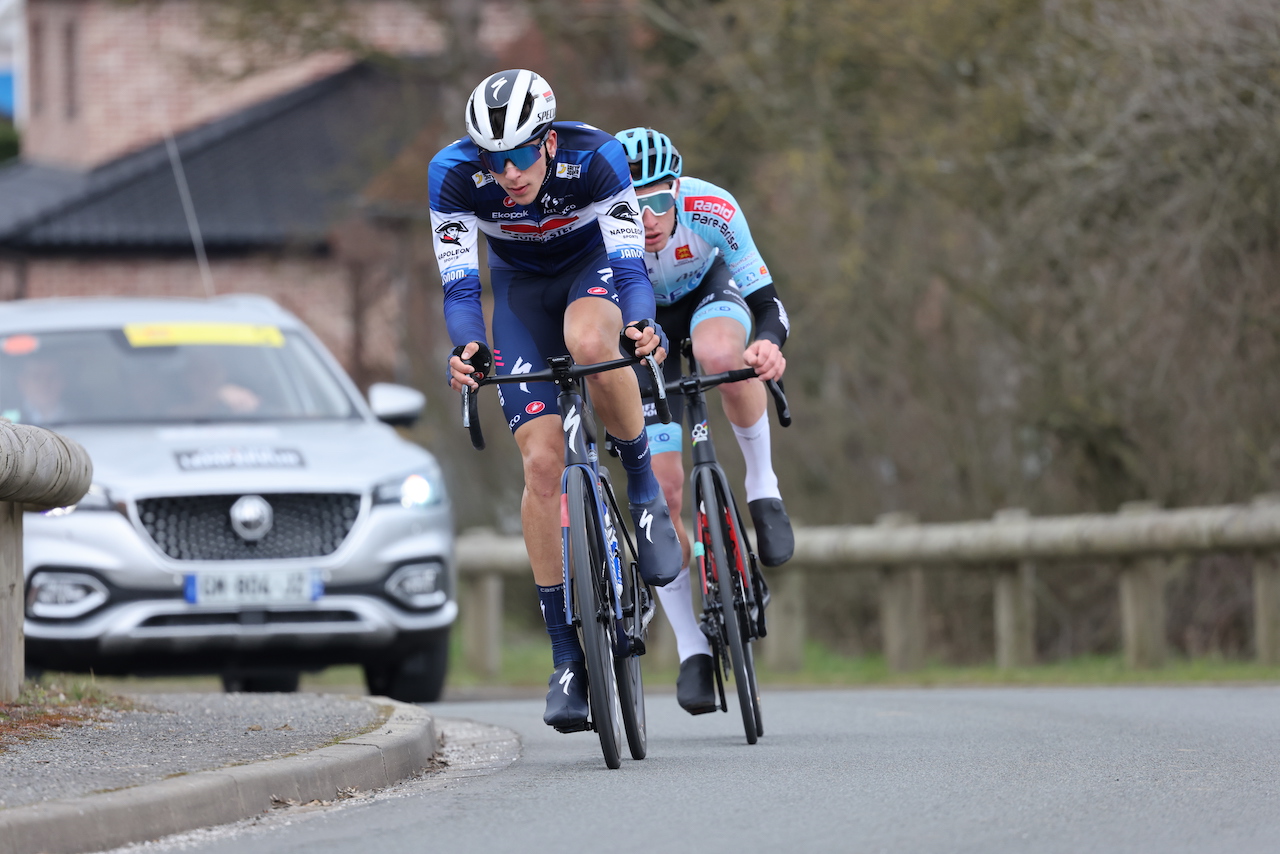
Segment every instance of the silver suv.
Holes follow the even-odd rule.
[[[298,319],[264,297],[237,295],[205,300],[109,298],[0,303],[0,417],[51,428],[83,444],[94,462],[93,487],[77,506],[25,516],[26,650],[28,668],[118,674],[217,673],[228,690],[295,690],[300,672],[346,662],[362,665],[370,692],[408,701],[438,700],[446,673],[449,629],[457,614],[451,514],[439,465],[430,453],[401,438],[390,425],[410,425],[422,412],[424,396],[405,386],[374,384],[367,405],[336,361]]]

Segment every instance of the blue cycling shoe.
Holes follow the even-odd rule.
[[[556,667],[549,679],[549,691],[547,695],[544,722],[562,733],[577,732],[586,729],[589,709],[587,686],[586,668],[583,662],[571,661]]]
[[[646,503],[640,504],[629,503],[629,508],[634,524],[637,544],[639,571],[646,583],[659,587],[664,586],[675,580],[683,565],[683,555],[664,495],[660,491],[656,498]]]

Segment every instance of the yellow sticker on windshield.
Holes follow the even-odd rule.
[[[232,323],[185,322],[181,323],[142,323],[125,325],[124,332],[131,347],[199,345],[228,346],[279,347],[284,346],[284,337],[278,327],[272,326]]]

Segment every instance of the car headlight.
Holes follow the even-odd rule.
[[[44,516],[53,517],[66,516],[78,510],[91,511],[109,511],[124,512],[123,504],[113,500],[108,490],[100,484],[93,483],[84,497],[76,504],[65,507],[55,508],[44,512]]]
[[[404,565],[395,570],[387,580],[385,586],[387,593],[410,608],[421,609],[441,606],[447,600],[448,594],[444,588],[445,574],[443,565],[436,561]]]
[[[405,508],[419,508],[441,503],[444,499],[444,491],[443,482],[438,473],[415,473],[404,477],[382,483],[374,488],[373,504],[398,504]]]
[[[29,617],[53,619],[72,619],[85,615],[106,603],[110,595],[105,585],[97,578],[86,573],[61,571],[55,572],[40,571],[33,575],[30,582],[26,602],[26,612]]]

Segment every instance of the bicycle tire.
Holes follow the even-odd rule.
[[[623,726],[631,756],[635,760],[643,760],[647,754],[647,726],[642,673],[639,653],[628,652],[619,655],[617,650],[625,644],[629,646],[631,637],[642,637],[643,605],[644,590],[633,555],[628,556],[621,547],[626,534],[621,525],[619,507],[606,471],[601,469],[601,496],[605,511],[614,526],[614,542],[618,544],[623,588],[620,597],[623,617],[616,633],[618,645],[615,649],[614,662]]]
[[[569,475],[567,487],[567,511],[569,527],[569,559],[572,575],[575,602],[586,660],[591,720],[598,735],[606,766],[611,769],[619,769],[621,762],[621,714],[616,675],[613,665],[613,616],[611,612],[602,621],[603,603],[609,602],[604,585],[607,573],[594,497],[583,472],[576,470]]]
[[[748,658],[748,643],[735,600],[742,600],[736,594],[738,574],[728,561],[724,509],[714,474],[710,469],[704,469],[700,477],[700,503],[707,522],[705,532],[709,541],[704,553],[711,560],[720,606],[720,615],[737,692],[744,730],[748,744],[755,744],[758,739],[756,711],[758,701],[753,692],[754,665]]]
[[[634,760],[643,760],[647,754],[647,728],[644,698],[643,679],[639,654],[629,654],[613,657],[623,724],[630,753]],[[634,571],[623,569],[624,584],[628,589],[624,594],[624,611],[623,626],[629,634],[638,631],[636,624],[640,621],[639,590],[635,585]]]
[[[743,645],[743,653],[745,668],[749,678],[755,724],[757,736],[764,736],[764,731],[757,676],[755,668],[751,638],[757,635],[757,626],[752,622],[745,583],[743,584],[742,610],[739,614],[740,622],[746,633]],[[726,499],[729,506],[726,517],[730,522],[730,536],[733,541],[738,563],[736,565],[741,572],[750,576],[752,581],[751,599],[755,600],[757,608],[763,609],[763,604],[760,600],[754,587],[758,571],[744,534],[741,516],[731,494]]]

